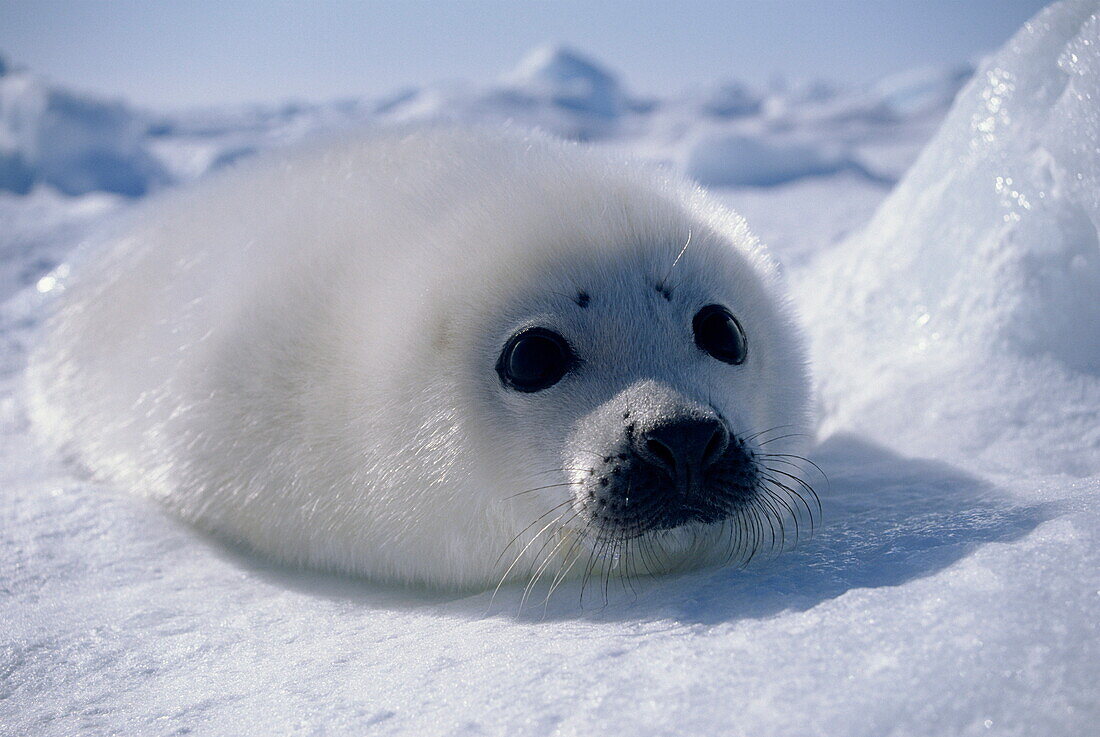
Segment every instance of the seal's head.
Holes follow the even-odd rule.
[[[740,219],[694,188],[640,169],[629,175],[542,180],[540,195],[512,195],[524,205],[493,212],[477,229],[489,253],[510,252],[504,264],[474,267],[494,280],[476,279],[476,298],[467,293],[472,282],[458,279],[468,321],[460,333],[472,336],[454,391],[469,398],[470,442],[489,474],[480,499],[508,518],[498,545],[498,576],[523,579],[613,570],[628,575],[751,555],[761,542],[777,541],[784,523],[808,506],[795,456],[807,439],[808,378],[801,340],[779,287],[776,269]],[[463,309],[431,310],[462,322]]]

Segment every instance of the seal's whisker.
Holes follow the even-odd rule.
[[[634,570],[638,576],[652,574],[653,570],[651,569],[646,555],[648,539],[649,535],[644,535],[635,539],[633,547],[633,556]]]
[[[554,553],[565,538],[558,534],[562,528],[579,514],[575,511],[572,516],[559,526],[552,534],[548,535],[539,550],[534,554],[533,559],[527,570],[527,577],[528,581],[524,588],[524,592],[520,602],[521,610],[531,589]],[[546,550],[554,541],[556,536],[558,541],[550,552],[544,556]],[[558,523],[565,515],[565,513],[553,521]]]
[[[756,498],[768,523],[770,534],[769,552],[774,555],[776,551],[777,536],[779,539],[779,548],[781,551],[785,543],[785,534],[782,522],[777,512],[771,503],[770,499],[764,494],[760,494]],[[778,535],[775,527],[778,522]]]
[[[628,549],[628,574],[635,584],[640,585],[640,579],[646,574],[639,566],[644,537],[645,536],[634,539]],[[637,596],[637,590],[632,587],[635,596]]]
[[[767,506],[770,511],[772,516],[779,526],[779,549],[784,550],[787,546],[787,525],[784,524],[785,515],[783,515],[783,510],[779,508],[779,497],[772,492],[770,488],[760,488],[760,496],[763,504]],[[795,526],[798,526],[798,522],[795,522]]]
[[[606,608],[609,603],[609,594],[610,578],[618,558],[621,541],[620,536],[616,535],[613,539],[608,559],[608,564],[604,566],[603,584],[602,588],[603,598],[603,607]]]
[[[601,459],[605,458],[608,455],[605,453],[600,453],[589,449],[585,449],[576,449],[576,452],[584,453],[589,454]]]
[[[652,536],[642,537],[639,546],[639,556],[643,564],[651,574],[659,571],[661,567],[659,559],[656,556],[652,546]]]
[[[554,488],[559,488],[565,486],[573,486],[575,482],[561,482],[559,483],[546,485],[532,488],[521,491],[506,497],[505,500],[509,500],[519,496],[543,490]]]
[[[742,440],[747,443],[767,433],[789,428],[796,427],[794,424],[785,424],[776,426],[763,430],[757,432],[747,436],[743,436]]]
[[[636,597],[637,593],[634,587],[634,579],[636,576],[636,570],[632,572],[633,557],[636,553],[634,540],[628,539],[625,543],[623,555],[624,566],[620,570],[620,579],[625,578],[625,582],[630,589],[632,595]]]
[[[613,558],[613,547],[617,538],[614,536],[603,536],[600,538],[600,546],[596,553],[595,558],[596,564],[593,569],[593,573],[596,575],[599,582],[600,588],[603,593],[603,606],[606,607],[607,603],[607,592],[606,583],[610,574],[611,565],[607,562]]]
[[[748,511],[747,507],[742,506],[738,510],[736,525],[737,538],[735,548],[733,545],[733,536],[734,528],[731,524],[731,546],[730,555],[726,562],[731,561],[735,553],[739,559],[739,563],[742,567],[747,564],[750,539],[750,528],[747,519]]]
[[[519,562],[522,558],[528,547],[535,542],[548,527],[564,517],[565,513],[563,513],[536,534],[524,549],[519,552],[501,577],[496,586],[490,599],[489,606],[490,610],[500,588],[508,578],[511,571]]]
[[[743,510],[742,524],[744,533],[744,544],[742,548],[743,559],[741,565],[746,567],[751,561],[759,544],[759,536],[757,531],[756,512],[749,504]]]
[[[751,513],[748,518],[751,520],[752,540],[753,542],[748,556],[745,562],[746,567],[750,563],[755,556],[762,542],[763,531],[759,516],[759,512],[754,503],[750,503],[747,508]]]
[[[597,546],[599,539],[597,538],[595,543],[589,546],[589,557],[585,569],[580,589],[578,605],[583,609],[583,598],[588,582],[593,571],[597,557]]]
[[[653,541],[655,547],[653,553],[657,566],[661,569],[667,569],[669,566],[669,555],[667,550],[664,545],[663,541],[656,537]]]
[[[549,565],[554,555],[564,542],[568,541],[571,543],[561,558],[562,562],[557,569],[560,572],[569,555],[582,540],[582,536],[574,530],[567,529],[570,524],[581,515],[576,511],[572,516],[565,520],[558,528],[557,533],[560,537],[560,541],[555,547],[546,557],[544,561],[536,575],[536,580],[543,575],[545,567]]]
[[[761,472],[761,478],[771,484],[773,488],[781,489],[793,498],[798,500],[806,510],[811,527],[811,535],[816,523],[816,518],[813,510],[803,495],[788,485],[773,477]],[[769,473],[773,473],[774,469],[765,467]]]
[[[658,286],[663,289],[666,287],[668,278],[687,250],[692,240],[692,229],[689,227],[686,241],[669,267],[665,274],[658,283]]]
[[[766,532],[764,524],[767,520],[760,508],[759,503],[754,504],[754,516],[758,526],[758,549],[762,557],[765,556],[764,543]],[[771,543],[769,550],[773,549],[775,543]]]
[[[760,511],[761,517],[767,524],[766,532],[768,539],[766,550],[763,551],[766,555],[769,562],[774,559],[776,555],[777,537],[774,519],[767,509],[762,496],[758,498],[758,507]]]
[[[768,467],[768,472],[777,473],[791,479],[806,489],[807,492],[812,495],[815,501],[819,516],[822,512],[822,507],[820,499],[815,490],[810,485],[800,478],[789,473],[773,468]]]
[[[622,589],[623,593],[628,593],[624,570],[628,560],[627,552],[629,548],[629,539],[624,535],[619,544],[617,552],[617,558],[614,572],[617,576],[619,580],[619,584]]]
[[[756,531],[754,539],[754,543],[756,550],[763,554],[763,549],[765,537],[764,520],[763,514],[759,507],[759,503],[753,503],[753,518]]]
[[[494,562],[494,567],[499,564],[504,555],[511,546],[515,544],[518,539],[528,530],[550,514],[564,506],[572,503],[573,500],[570,498],[552,507],[534,520],[519,532],[502,550]]]
[[[582,545],[585,538],[585,533],[575,533],[574,542],[564,555],[562,563],[557,571],[546,596],[544,603],[544,607],[548,605],[551,596],[566,578],[573,567],[580,558],[580,552],[574,553]]]
[[[489,606],[491,607],[500,588],[508,577],[512,570],[518,563],[526,552],[543,533],[553,525],[564,517],[568,512],[563,513],[543,527],[517,554],[512,562],[505,571],[500,580],[495,588],[490,600]],[[539,519],[554,511],[564,505],[559,505],[558,507],[543,515]],[[534,525],[529,525],[527,529]]]
[[[799,464],[786,458],[780,457],[787,454],[776,454],[758,453],[757,457],[764,459],[769,463],[779,463],[795,469],[800,472],[806,470]]]
[[[793,468],[800,472],[804,472],[805,468],[798,464],[781,456],[786,454],[764,454],[762,453],[757,455],[768,463],[780,463]],[[800,477],[796,475],[791,477],[795,479],[801,484],[809,487],[809,483]],[[826,483],[828,483],[828,479],[825,477]]]
[[[760,505],[757,499],[752,499],[752,503],[750,507],[752,510],[752,538],[753,554],[763,546],[763,539],[764,535],[763,528],[763,519],[760,515]]]
[[[534,575],[529,580],[525,588],[519,604],[519,609],[522,610],[535,586],[549,565],[554,555],[561,546],[569,539],[568,536],[561,535],[556,545],[546,554]],[[573,516],[560,525],[557,532],[558,532],[576,517],[578,513],[574,512]]]
[[[776,491],[781,490],[793,501],[797,500],[805,508],[810,528],[810,537],[813,537],[820,518],[823,512],[820,500],[815,490],[805,481],[781,470],[766,465],[762,467],[768,472],[760,474]],[[767,474],[778,474],[794,482],[808,493],[814,499],[816,510],[812,508],[805,495],[797,489],[775,477]]]
[[[730,520],[729,538],[727,556],[724,562],[727,564],[732,562],[736,557],[738,564],[743,566],[748,534],[745,519],[745,507],[739,508],[735,519]]]
[[[786,509],[795,528],[795,537],[796,543],[800,538],[800,531],[799,514],[795,512],[794,508],[782,497],[775,493],[774,489],[763,489],[764,493],[772,499],[775,504],[780,505]]]
[[[819,473],[828,484],[829,479],[825,471],[816,463],[812,460],[801,455],[785,453],[757,453],[763,457],[776,458],[792,458],[807,463]]]
[[[732,558],[733,546],[733,518],[731,517],[723,521],[723,536],[725,539],[725,544],[726,554],[723,560],[723,565],[728,565]]]
[[[763,441],[757,444],[759,446],[763,446],[773,442],[790,438],[801,437],[809,437],[809,435],[802,433],[788,433],[790,434],[783,435]]]
[[[624,537],[624,546],[620,562],[619,572],[620,584],[623,586],[625,592],[628,586],[631,593],[636,599],[637,593],[633,584],[633,577],[630,572],[631,554],[631,539]]]
[[[661,553],[662,558],[661,562],[663,566],[667,567],[671,557],[666,547],[665,547],[663,539],[657,539],[656,541]]]
[[[732,466],[716,475],[704,492],[676,502],[678,511],[700,521],[677,526],[679,538],[660,532],[665,518],[658,502],[644,500],[628,519],[593,535],[589,533],[600,516],[590,517],[576,493],[536,519],[509,543],[508,549],[549,515],[555,517],[526,542],[504,575],[511,576],[520,560],[528,560],[527,578],[520,600],[520,610],[528,606],[535,590],[547,582],[543,605],[546,609],[553,594],[578,568],[583,569],[579,594],[581,607],[591,579],[597,574],[604,607],[608,605],[613,576],[625,592],[639,595],[634,578],[659,571],[678,569],[685,561],[696,559],[712,547],[718,553],[725,547],[724,560],[746,566],[766,547],[770,556],[788,548],[788,526],[794,525],[790,545],[801,541],[805,526],[813,536],[822,505],[812,485],[802,478],[804,463],[822,472],[813,462],[791,453],[770,453],[759,447],[802,434],[781,431],[793,425],[780,425],[738,439],[733,452],[741,452],[754,469],[755,480],[747,486],[744,473]],[[546,485],[520,492],[507,498],[546,489],[600,484],[607,487],[605,477]],[[590,468],[582,464],[536,472],[542,474],[599,472],[598,463]],[[618,498],[632,499],[636,477],[629,477]],[[615,458],[613,449],[602,453],[582,448],[580,452],[597,456],[606,464]],[[577,517],[585,517],[584,530],[565,531]],[[571,503],[575,512],[554,514]],[[751,449],[745,443],[764,438]],[[675,555],[670,554],[668,545],[674,545]]]
[[[791,490],[781,486],[777,488],[773,485],[772,490],[781,504],[786,508],[795,527],[795,531],[796,541],[801,541],[801,531],[804,521],[808,523],[810,536],[812,539],[814,528],[814,518],[811,514],[804,520],[801,514],[801,510],[796,499],[800,499],[799,494],[794,494]]]
[[[765,464],[760,472],[761,478],[766,479],[775,488],[783,490],[791,499],[797,499],[806,510],[812,530],[821,514],[820,502],[817,503],[818,510],[816,514],[809,504],[805,496],[797,489],[770,474],[781,474],[788,478],[790,474],[785,474],[780,470]],[[810,485],[797,477],[792,480],[800,487],[807,490],[812,495],[817,497]]]
[[[609,556],[609,552],[612,542],[612,538],[603,538],[599,549],[597,550],[595,558],[595,566],[592,572],[597,575],[601,580],[608,568],[606,562]],[[604,603],[606,606],[606,597]]]
[[[588,468],[576,468],[565,467],[561,468],[551,469],[535,472],[531,475],[543,475],[562,472],[568,472],[572,471],[579,472],[590,472],[594,469]]]

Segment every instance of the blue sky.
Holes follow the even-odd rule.
[[[892,1],[818,0],[579,1],[543,2],[393,0],[389,2],[238,0],[117,1],[0,0],[0,50],[13,62],[25,65],[68,85],[156,107],[368,96],[410,85],[445,79],[489,80],[511,67],[531,47],[547,42],[566,43],[597,58],[620,73],[628,89],[643,93],[668,93],[727,77],[759,84],[778,74],[794,78],[817,77],[855,83],[909,68],[962,61],[995,49],[1044,4],[1041,0],[896,0]]]

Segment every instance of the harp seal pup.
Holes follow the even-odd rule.
[[[360,134],[258,159],[148,205],[130,228],[73,269],[28,367],[29,406],[37,427],[101,479],[149,497],[207,531],[293,564],[341,571],[383,581],[452,589],[488,588],[504,580],[655,572],[747,553],[800,504],[790,459],[808,425],[808,378],[803,347],[774,264],[740,219],[691,184],[663,171],[539,135],[445,127]]]

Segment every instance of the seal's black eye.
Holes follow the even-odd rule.
[[[694,337],[696,345],[717,359],[730,364],[738,365],[745,361],[747,354],[747,341],[741,325],[725,307],[713,304],[704,307],[696,314],[693,320]]]
[[[547,388],[558,382],[576,363],[576,357],[565,340],[559,334],[544,328],[535,327],[524,330],[511,338],[505,346],[496,366],[498,374],[505,385],[522,392],[536,392]]]

